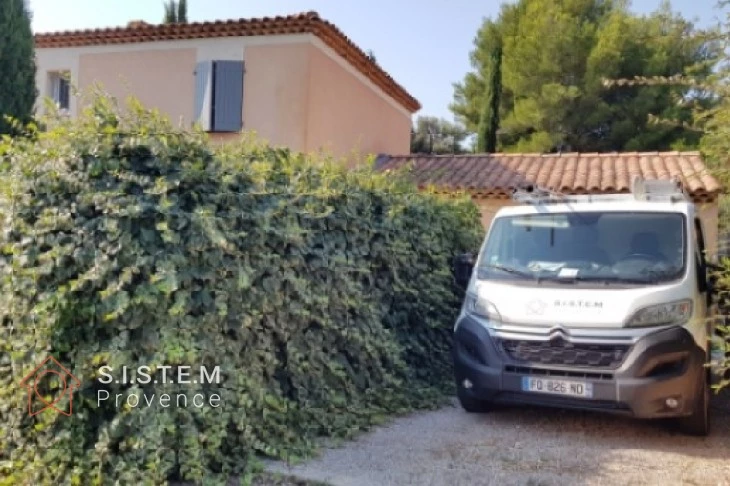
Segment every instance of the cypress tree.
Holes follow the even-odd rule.
[[[36,73],[34,54],[34,42],[31,26],[30,12],[23,0],[0,0],[0,134],[12,133],[12,125],[5,121],[6,116],[12,117],[22,123],[27,123],[31,119],[37,94],[35,77]]]
[[[174,0],[170,0],[164,4],[165,14],[164,13],[163,24],[172,24],[177,23],[177,5]]]
[[[187,0],[169,0],[164,5],[165,12],[163,20],[163,24],[188,23],[187,14]]]
[[[178,6],[177,21],[179,23],[186,23],[188,22],[187,15],[187,4],[186,0],[179,0]]]
[[[477,148],[478,152],[483,152],[492,153],[496,152],[497,140],[497,131],[499,127],[499,109],[502,85],[501,80],[501,71],[502,49],[500,45],[495,47],[490,56],[483,103],[483,110],[481,114],[477,138]]]

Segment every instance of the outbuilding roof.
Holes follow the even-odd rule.
[[[721,190],[720,184],[710,173],[698,152],[623,152],[619,153],[582,153],[538,154],[510,153],[462,155],[381,155],[377,160],[377,168],[384,171],[406,168],[414,182],[421,187],[432,186],[441,191],[467,191],[477,196],[497,198],[509,198],[515,188],[533,185],[568,194],[629,193],[634,176],[640,176],[647,179],[668,179],[678,178],[695,201],[713,201]]]

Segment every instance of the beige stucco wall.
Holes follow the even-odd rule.
[[[103,89],[123,102],[131,94],[148,107],[158,109],[174,122],[189,127],[193,122],[195,99],[195,67],[198,62],[214,60],[243,60],[245,64],[243,107],[244,130],[253,131],[273,144],[286,146],[301,151],[328,149],[336,156],[350,155],[356,149],[362,154],[409,153],[411,117],[409,112],[313,34],[183,40],[36,50],[39,100],[50,95],[50,73],[56,71],[69,72],[73,84],[84,94],[95,83],[101,84]],[[213,141],[222,142],[237,138],[235,134],[210,134]],[[72,96],[69,111],[71,116],[77,115],[82,104]]]
[[[195,93],[195,78],[194,73],[197,53],[195,49],[168,49],[164,50],[142,50],[122,52],[83,54],[79,59],[78,87],[85,94],[95,83],[99,83],[105,91],[123,103],[130,96],[135,96],[146,108],[154,108],[170,117],[173,123],[188,127],[192,125]]]
[[[306,151],[307,112],[309,97],[309,72],[310,68],[308,43],[290,45],[256,46],[246,48],[244,55],[245,66],[243,110],[244,129],[254,131],[261,137],[275,145],[284,145],[294,150]]]
[[[409,113],[386,98],[357,78],[357,74],[345,66],[325,48],[313,44],[309,47],[310,63],[310,70],[308,116],[306,140],[308,150],[313,151],[322,149],[327,150],[338,156],[352,154],[357,151],[360,155],[379,154],[406,154],[410,152],[411,117]]]
[[[488,229],[495,214],[502,207],[515,205],[514,201],[507,199],[483,199],[474,199],[474,203],[478,206],[481,214],[481,221],[486,231]]]
[[[36,49],[36,82],[39,92],[37,107],[39,113],[43,111],[42,99],[50,95],[49,73],[55,71],[65,71],[69,73],[73,84],[78,87],[81,68],[80,64],[81,58],[85,56],[93,62],[98,57],[102,58],[119,54],[133,56],[139,53],[152,53],[153,58],[157,54],[180,50],[193,50],[195,54],[194,64],[188,67],[185,78],[192,77],[196,62],[219,60],[243,60],[244,50],[248,47],[263,45],[299,44],[311,42],[309,33],[297,35],[237,37],[192,39],[123,44],[118,44],[57,48],[44,48]],[[177,79],[172,79],[157,65],[145,64],[140,67],[135,66],[135,70],[143,70],[152,73],[158,78],[170,80],[164,92],[180,93],[177,89]],[[77,98],[71,97],[69,112],[72,117],[78,114]],[[116,65],[109,75],[118,79],[120,74],[129,77]],[[188,108],[192,112],[194,105],[194,99],[182,101]],[[97,69],[92,66],[86,69]]]

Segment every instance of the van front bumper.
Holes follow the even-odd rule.
[[[542,341],[540,347],[530,347],[528,353],[515,353],[515,342],[507,343],[498,337],[493,337],[482,324],[468,314],[460,318],[454,336],[453,354],[456,384],[461,396],[486,402],[551,406],[565,408],[592,409],[632,415],[638,418],[656,418],[689,416],[695,407],[698,387],[704,377],[705,352],[695,342],[692,336],[686,329],[679,327],[662,330],[646,335],[621,351],[621,360],[615,360],[608,366],[599,359],[594,360],[598,367],[588,363],[553,362],[552,344]],[[523,390],[523,377],[565,380],[592,384],[592,398],[579,398]],[[549,356],[540,356],[540,350],[544,350]],[[566,343],[555,343],[565,350]]]

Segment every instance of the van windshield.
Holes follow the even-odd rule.
[[[677,279],[685,273],[685,216],[679,213],[621,212],[571,212],[567,213],[548,213],[501,217],[495,219],[477,269],[477,278],[486,280],[497,279],[577,282],[584,281],[654,284]]]

